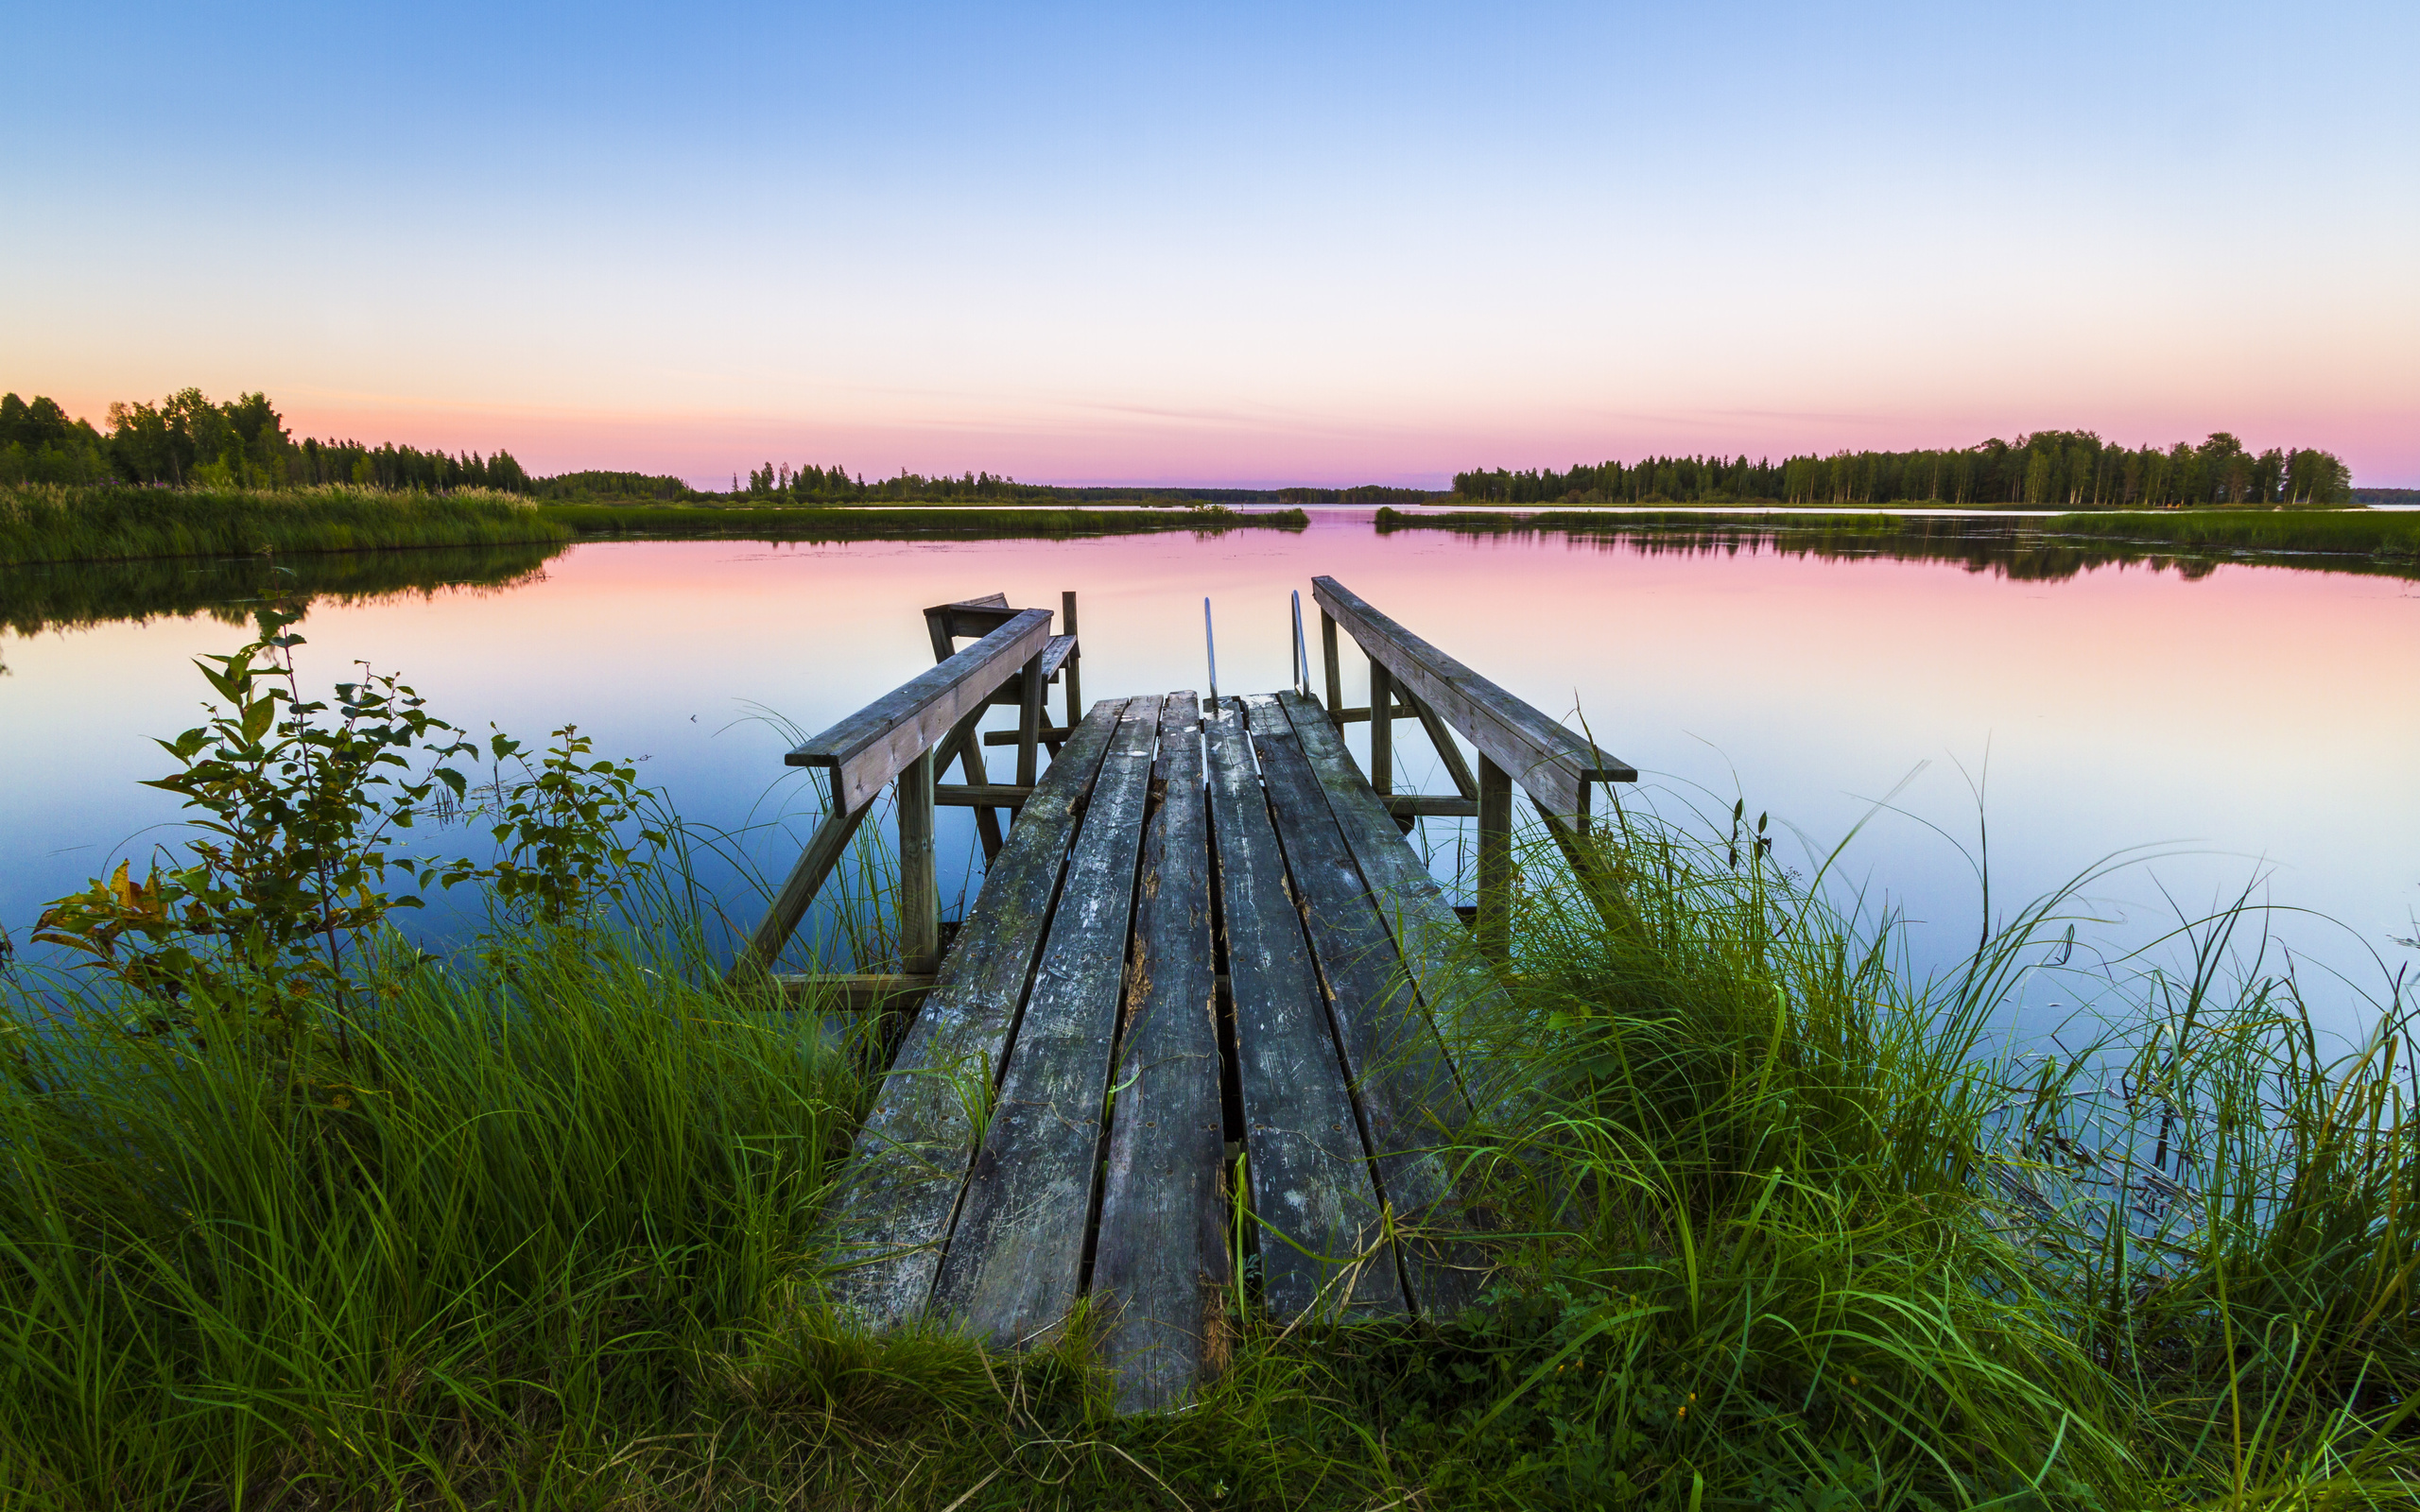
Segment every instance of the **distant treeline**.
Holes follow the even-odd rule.
[[[432,491],[476,488],[531,494],[535,483],[509,453],[451,455],[390,443],[373,446],[355,440],[293,439],[266,394],[254,392],[219,404],[189,387],[155,404],[112,403],[106,434],[84,420],[70,419],[54,400],[40,396],[28,404],[12,392],[0,399],[0,484],[96,485],[113,482],[210,489],[268,489],[341,484]]]
[[[2200,445],[2130,448],[2105,443],[2093,432],[2045,431],[1957,450],[1841,453],[1789,457],[1781,462],[1714,456],[1657,456],[1634,464],[1576,465],[1568,471],[1472,472],[1456,474],[1453,491],[1458,498],[1511,503],[1716,503],[1755,501],[1800,505],[1921,504],[2152,507],[2202,505],[2339,504],[2353,502],[2349,468],[2323,450],[2273,448],[2256,455],[2229,433],[2216,433]]]
[[[1324,489],[1305,487],[1288,488],[1277,490],[1277,499],[1287,503],[1314,503],[1374,504],[1424,503],[1434,497],[1443,497],[1429,490],[1376,485],[1365,485],[1342,489]]]

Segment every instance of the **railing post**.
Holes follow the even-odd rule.
[[[1512,809],[1512,779],[1482,751],[1478,771],[1478,884],[1476,931],[1481,951],[1499,962],[1509,959],[1512,871],[1511,838]]]
[[[1332,723],[1340,727],[1344,705],[1341,686],[1338,626],[1332,615],[1322,608],[1321,618],[1323,668],[1325,678],[1327,712]]]
[[[1024,667],[1017,751],[1016,781],[1021,787],[1031,788],[1038,779],[1038,741],[1044,700],[1043,653],[1037,653]]]
[[[937,970],[940,957],[940,904],[936,868],[934,753],[929,748],[907,765],[895,781],[899,835],[900,970],[909,973],[928,974]]]
[[[1072,733],[1083,714],[1080,679],[1080,642],[1071,648],[1063,665],[1065,713],[1063,727]],[[1063,633],[1072,637],[1078,635],[1077,594],[1075,591],[1063,591]]]
[[[1370,660],[1371,768],[1370,779],[1373,788],[1382,796],[1392,792],[1392,678],[1389,670],[1374,656]]]

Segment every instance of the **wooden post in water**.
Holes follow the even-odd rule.
[[[1044,702],[1044,655],[1038,652],[1024,667],[1017,752],[1016,782],[1019,786],[1029,789],[1035,784],[1038,775],[1038,743]]]
[[[928,748],[899,772],[895,788],[899,831],[901,937],[901,970],[908,973],[929,974],[936,971],[940,958],[940,904],[936,868],[934,755]]]
[[[1383,796],[1392,792],[1392,676],[1386,666],[1373,656],[1370,660],[1371,765],[1370,780],[1373,789]]]
[[[1331,722],[1340,726],[1340,718],[1344,706],[1341,686],[1338,626],[1333,616],[1322,608],[1321,616],[1323,667],[1326,688],[1326,710]]]
[[[1511,845],[1513,793],[1512,776],[1482,750],[1478,772],[1478,885],[1476,928],[1480,950],[1498,961],[1509,959],[1512,869]]]
[[[1068,654],[1063,668],[1065,713],[1063,726],[1071,732],[1083,716],[1084,709],[1080,694],[1080,642]],[[1077,598],[1076,591],[1063,591],[1063,633],[1072,637],[1079,635]]]

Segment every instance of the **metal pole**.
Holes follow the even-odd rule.
[[[1215,713],[1219,699],[1216,673],[1215,641],[1210,599],[1206,595],[1203,601],[1205,634],[1205,644],[1208,664],[1208,678],[1211,706]]]
[[[1293,647],[1298,692],[1308,697],[1310,687],[1310,678],[1306,641],[1301,609],[1299,590],[1292,592],[1291,602]]]

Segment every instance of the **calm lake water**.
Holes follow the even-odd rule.
[[[1216,603],[1221,691],[1268,691],[1289,683],[1288,593],[1324,573],[1549,713],[1582,717],[1600,744],[1642,770],[1641,795],[1673,814],[1772,811],[1787,863],[1803,870],[1865,820],[1837,876],[1907,911],[1915,958],[1938,964],[1971,943],[1979,923],[1979,838],[1987,820],[1994,909],[2005,909],[2129,847],[2164,854],[2099,885],[2083,941],[2125,950],[2158,936],[2176,905],[2196,913],[2258,879],[2273,929],[2297,954],[2376,991],[2420,900],[2420,586],[2399,578],[2245,565],[2054,564],[1795,553],[1754,541],[1714,550],[1631,541],[1375,531],[1366,516],[1321,512],[1306,531],[978,542],[581,544],[558,554],[331,564],[302,630],[306,672],[325,685],[361,660],[401,672],[449,719],[530,737],[576,722],[607,752],[633,756],[691,822],[735,833],[763,870],[784,870],[813,816],[813,790],[780,761],[794,730],[816,730],[930,664],[921,606],[990,593],[1055,610],[1063,589],[1079,592],[1088,696],[1204,687],[1201,599]],[[42,903],[175,833],[175,800],[136,784],[166,765],[150,741],[197,722],[204,688],[189,659],[233,647],[255,569],[156,563],[1,578],[0,803],[0,919],[21,951]],[[944,897],[959,892],[977,860],[969,813],[943,811]],[[1450,783],[1407,724],[1404,787],[1444,792]],[[706,877],[744,924],[756,913],[736,872]],[[2354,989],[2304,974],[2348,1025]],[[1428,821],[1441,869],[1451,871],[1458,825]],[[1366,701],[1366,670],[1347,645],[1347,696]]]

